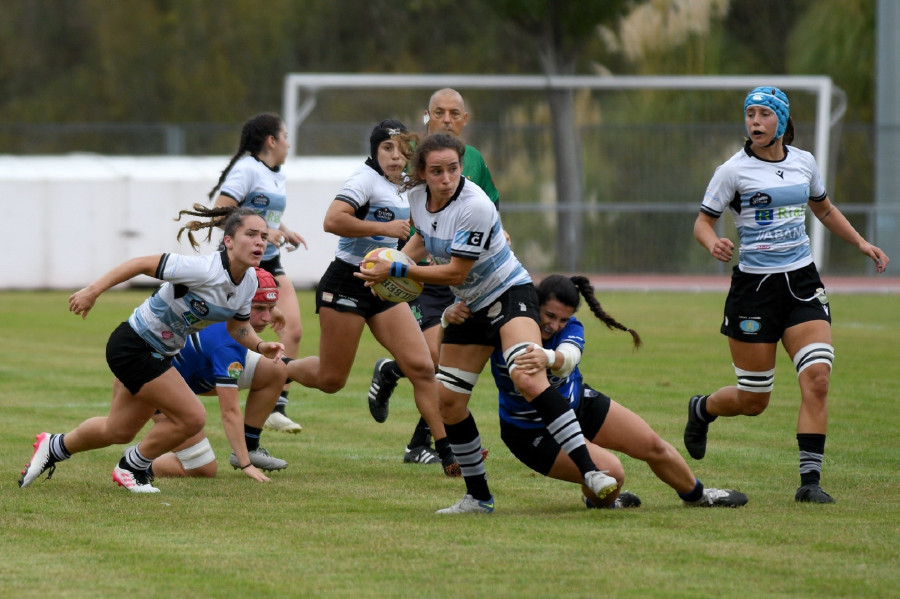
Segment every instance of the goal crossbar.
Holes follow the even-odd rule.
[[[783,89],[809,92],[816,96],[815,142],[814,153],[817,159],[822,180],[828,184],[831,129],[842,117],[846,109],[846,98],[842,90],[834,85],[829,76],[755,75],[738,76],[708,75],[658,76],[623,75],[601,76],[580,75],[566,76],[544,75],[483,75],[449,74],[435,75],[401,74],[290,73],[285,76],[283,92],[283,116],[289,137],[297,135],[299,127],[314,109],[319,91],[333,89],[437,89],[448,87],[468,89],[547,90],[605,89],[612,90],[635,89],[688,90],[718,89],[748,90],[761,85],[772,85]],[[810,230],[813,260],[818,264],[823,264],[824,248],[822,224],[813,217]]]

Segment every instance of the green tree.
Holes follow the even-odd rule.
[[[543,73],[549,76],[562,76],[575,74],[585,46],[597,38],[598,25],[614,23],[635,3],[629,0],[612,0],[601,2],[561,2],[553,0],[485,0],[486,6],[527,34],[533,44]],[[567,257],[564,267],[573,268],[582,240],[581,218],[577,212],[565,209],[567,205],[577,204],[583,200],[583,171],[579,141],[575,124],[574,92],[570,89],[550,88],[548,92],[552,126],[557,201],[564,209],[559,213],[557,243],[557,257]]]

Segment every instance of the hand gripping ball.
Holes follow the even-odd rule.
[[[382,299],[396,303],[412,301],[420,295],[423,289],[422,284],[409,278],[396,276],[389,276],[385,281],[371,286],[375,293]],[[399,250],[387,248],[377,248],[366,254],[363,263],[366,268],[371,267],[374,263],[369,260],[374,257],[379,257],[392,262],[400,262],[408,266],[414,264],[411,259]]]

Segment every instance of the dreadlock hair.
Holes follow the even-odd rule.
[[[212,201],[217,191],[236,162],[246,154],[257,157],[269,137],[273,136],[277,139],[283,124],[281,117],[273,113],[263,113],[253,117],[243,124],[239,147],[222,173],[217,183],[207,196]]]
[[[195,202],[192,209],[180,210],[176,221],[180,221],[183,215],[204,217],[205,221],[196,220],[187,222],[178,232],[176,240],[180,241],[183,233],[187,231],[188,240],[195,250],[199,250],[199,244],[192,233],[207,228],[206,241],[210,242],[213,229],[218,228],[224,228],[224,235],[233,237],[236,230],[243,222],[244,218],[251,215],[260,216],[257,212],[249,208],[242,208],[235,205],[211,208]]]
[[[640,347],[642,342],[638,333],[632,329],[624,326],[605,312],[595,295],[594,288],[586,277],[577,275],[571,277],[556,274],[545,277],[537,287],[537,292],[540,306],[553,298],[568,307],[577,310],[580,304],[581,295],[583,296],[593,314],[599,319],[610,329],[617,329],[631,333],[635,349]]]

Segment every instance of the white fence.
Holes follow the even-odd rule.
[[[79,154],[60,156],[30,157],[0,156],[0,203],[6,225],[0,239],[0,289],[79,289],[128,258],[165,252],[192,253],[185,236],[180,244],[175,238],[181,224],[173,220],[180,210],[207,201],[206,195],[228,162],[229,157],[115,157]],[[345,180],[364,158],[358,157],[310,158],[289,158],[283,169],[287,178],[288,205],[283,222],[306,238],[310,249],[282,253],[282,263],[297,287],[312,287],[332,260],[337,238],[322,229],[324,213]],[[134,282],[153,283],[152,279],[141,277]],[[213,251],[204,246],[202,252]]]

